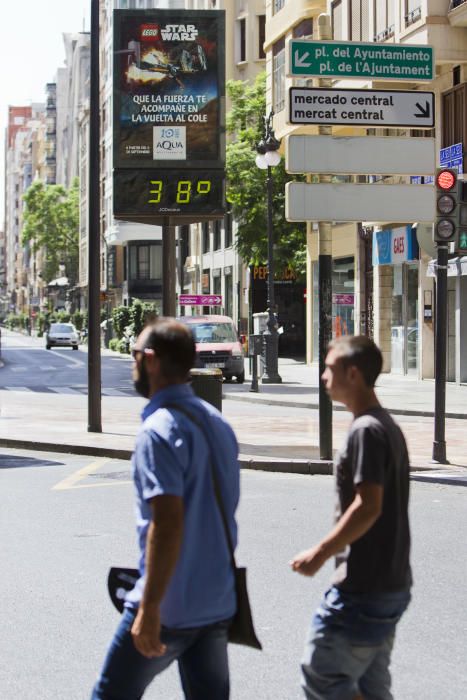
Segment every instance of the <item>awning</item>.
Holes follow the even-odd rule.
[[[452,258],[448,260],[448,272],[447,270],[448,277],[452,277],[461,276],[467,275],[467,255],[462,257],[458,257]],[[436,268],[437,260],[433,259],[429,261],[427,272],[427,277],[436,277]]]

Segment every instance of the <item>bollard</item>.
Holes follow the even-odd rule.
[[[249,355],[252,360],[252,379],[250,388],[250,392],[259,392],[258,383],[257,360],[262,351],[263,339],[263,334],[250,334],[249,339]]]
[[[217,368],[207,369],[209,368],[193,368],[190,372],[191,384],[196,395],[200,398],[211,404],[220,411],[222,411],[222,392],[223,378],[222,371]]]

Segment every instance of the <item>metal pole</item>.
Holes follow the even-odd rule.
[[[163,315],[172,317],[176,315],[176,255],[175,226],[168,222],[163,224],[162,231],[162,303]]]
[[[318,222],[318,285],[319,307],[319,441],[320,459],[332,460],[332,403],[321,380],[325,367],[325,360],[328,346],[332,338],[332,222]],[[318,40],[328,40],[332,39],[330,16],[322,13],[318,18]],[[319,126],[319,135],[332,135],[332,126]],[[318,84],[322,87],[328,87],[332,84],[330,80],[320,79]],[[330,175],[320,175],[319,182],[331,182]]]
[[[100,159],[99,70],[99,0],[91,0],[90,97],[89,150],[88,220],[89,224],[88,229],[88,428],[89,432],[102,432],[101,411],[101,385],[100,322]]]
[[[437,253],[436,316],[435,349],[435,409],[434,438],[432,454],[432,462],[448,464],[446,456],[445,427],[446,377],[447,333],[447,283],[448,249],[447,244],[437,244]]]
[[[268,313],[267,330],[263,333],[263,338],[265,345],[265,370],[261,380],[263,384],[274,383],[281,383],[282,381],[278,371],[278,342],[279,338],[277,330],[277,322],[275,312],[275,305],[274,282],[275,275],[274,262],[274,242],[273,219],[273,189],[272,168],[268,165],[267,172],[267,227],[268,249],[268,268],[267,291],[267,309]]]

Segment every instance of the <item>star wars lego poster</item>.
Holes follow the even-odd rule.
[[[224,11],[150,10],[114,10],[114,168],[195,167],[223,167],[225,160],[225,28]]]

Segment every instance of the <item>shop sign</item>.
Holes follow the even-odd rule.
[[[287,267],[282,270],[275,272],[275,281],[291,282],[296,280],[296,273],[291,267]],[[262,266],[253,266],[252,271],[254,280],[267,280],[269,274],[267,264]]]
[[[349,306],[354,306],[354,294],[346,293],[337,293],[332,295],[332,302],[334,305]]]
[[[383,265],[394,265],[416,259],[416,245],[414,241],[414,231],[411,225],[407,226],[373,232],[373,258],[372,263],[374,266]]]

